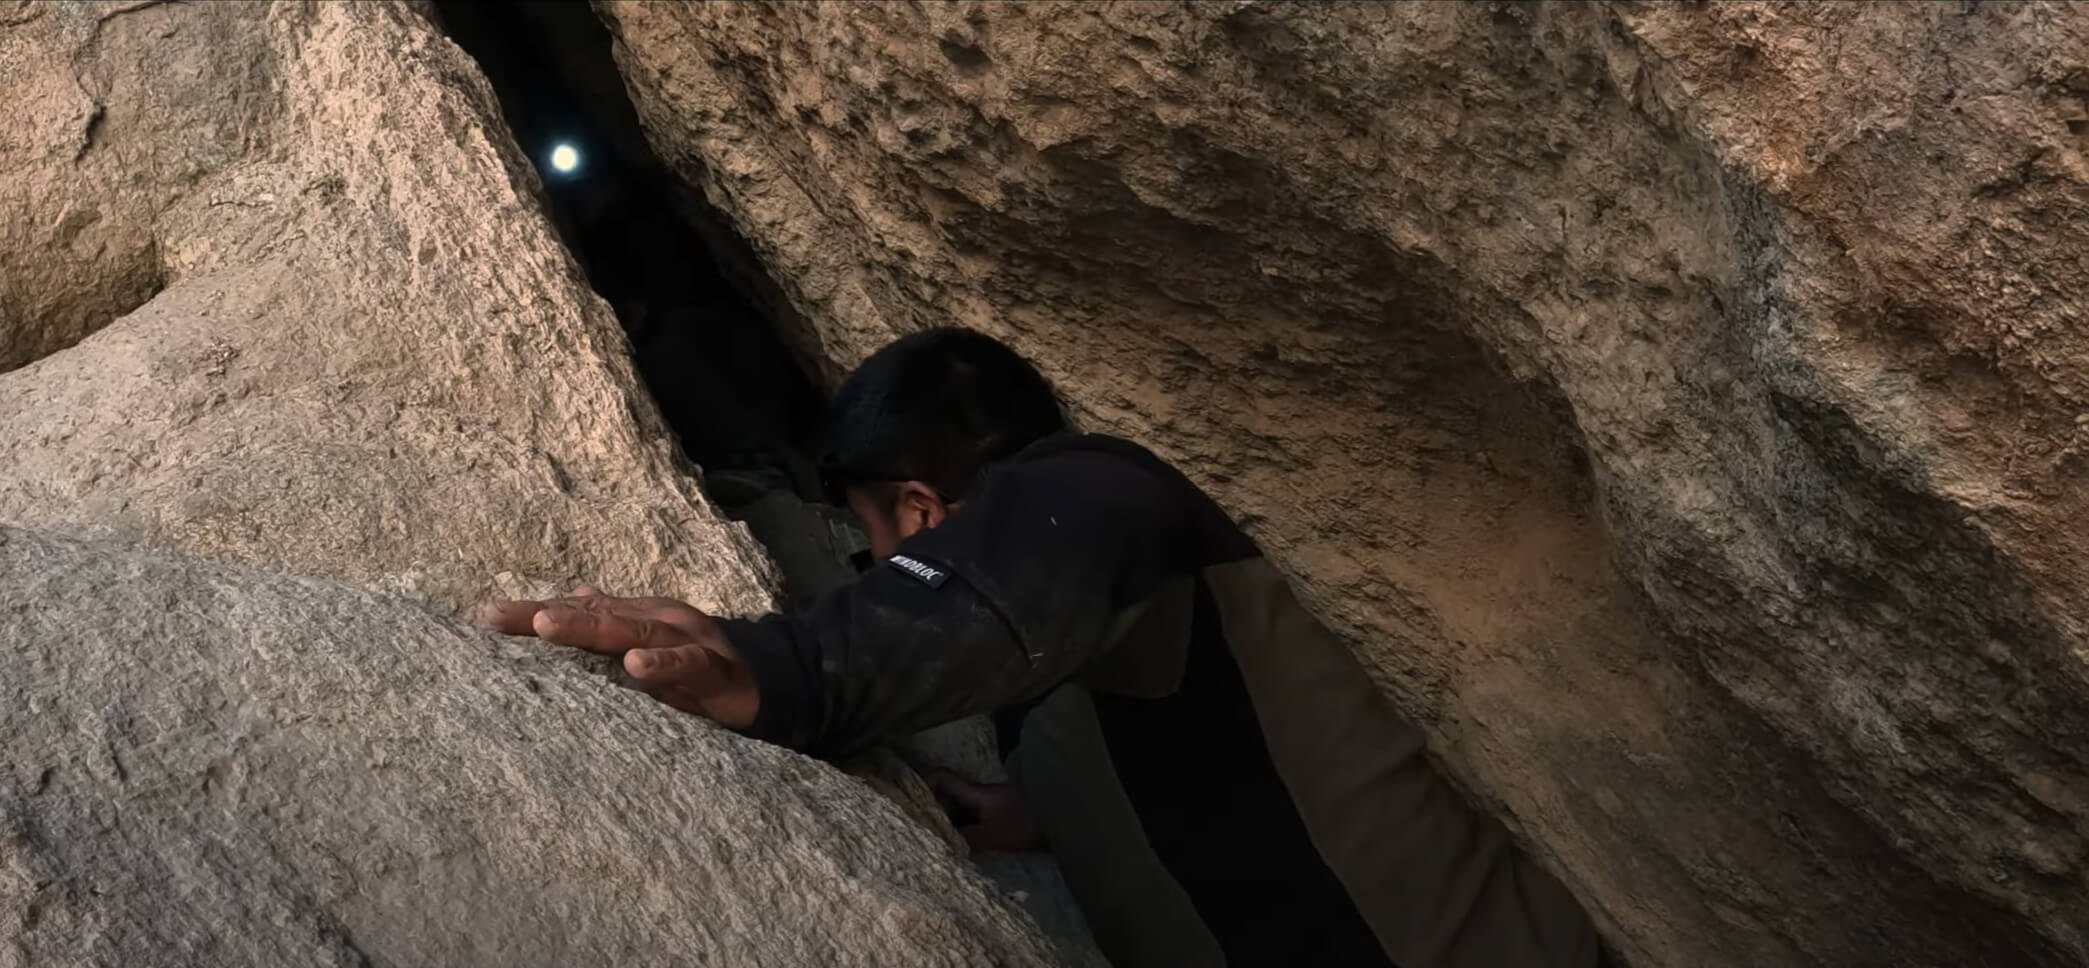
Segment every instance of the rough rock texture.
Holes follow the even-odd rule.
[[[656,146],[738,224],[790,303],[800,349],[835,373],[898,332],[956,322],[1002,335],[1043,363],[1091,426],[1131,434],[1176,460],[1242,518],[1433,735],[1443,760],[1588,901],[1637,964],[1858,965],[2079,964],[2089,957],[2089,553],[2089,490],[2080,486],[2089,431],[2089,190],[2089,9],[2051,4],[876,4],[606,4],[627,78]]]
[[[771,573],[752,541],[705,505],[635,376],[616,319],[588,289],[542,215],[534,175],[505,132],[490,91],[473,64],[409,6],[387,3],[297,5],[0,3],[0,100],[10,111],[0,147],[0,371],[0,397],[0,521],[118,534],[231,562],[387,586],[452,606],[586,578],[612,589],[683,595],[713,610],[756,612],[771,604]]]
[[[542,215],[537,187],[475,66],[408,4],[193,5],[0,3],[0,92],[12,120],[0,138],[0,521],[121,536],[227,561],[375,585],[451,608],[586,578],[611,588],[680,595],[717,612],[756,612],[773,604],[773,571],[752,541],[703,502],[631,368],[618,322],[588,289]],[[792,756],[721,735],[535,653],[501,653],[403,603],[321,585],[197,573],[158,560],[86,553],[0,530],[0,641],[10,658],[0,691],[0,964],[970,963],[1039,960],[1033,928],[861,786]],[[866,780],[953,837],[918,776],[872,764]]]
[[[231,572],[184,559],[0,528],[0,639],[9,655],[0,708],[0,966],[65,965],[1022,965],[1051,963],[1031,924],[890,803],[834,770],[633,697],[550,648],[471,631],[415,602],[329,583]]]

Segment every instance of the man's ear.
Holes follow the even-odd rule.
[[[902,537],[910,536],[916,532],[941,525],[949,510],[935,489],[920,481],[906,481],[900,483],[894,505]]]

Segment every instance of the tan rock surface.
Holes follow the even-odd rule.
[[[228,561],[388,588],[453,609],[493,595],[543,592],[582,577],[613,588],[680,595],[716,612],[755,612],[773,605],[773,570],[754,543],[705,504],[632,371],[622,333],[549,230],[531,169],[515,150],[480,72],[409,4],[31,4],[0,5],[0,91],[15,120],[0,144],[0,441],[0,521],[123,537]],[[1,642],[17,656],[0,711],[0,964],[970,964],[1050,962],[1028,920],[855,782],[785,753],[717,733],[527,648],[494,650],[404,602],[312,584],[222,573],[1,530]],[[892,761],[865,777],[952,837],[918,778]]]
[[[772,572],[742,528],[723,522],[704,502],[632,372],[619,324],[587,287],[542,215],[533,173],[512,143],[477,67],[408,6],[391,3],[116,5],[30,3],[0,8],[0,101],[14,110],[0,155],[0,369],[0,397],[0,521],[126,536],[223,560],[390,587],[458,608],[492,594],[545,590],[577,579],[674,595],[726,612],[759,611],[771,605]]]
[[[1042,362],[1092,426],[1132,435],[1178,461],[1237,513],[1431,732],[1446,764],[1574,886],[1639,965],[2074,965],[2089,959],[2089,635],[2089,490],[2082,486],[2089,351],[2081,294],[2089,289],[2089,11],[2058,4],[1897,5],[607,4],[628,81],[657,147],[735,220],[788,300],[800,349],[836,373],[896,333],[954,322],[1000,334]]]
[[[419,602],[330,583],[237,572],[170,555],[86,544],[0,526],[0,638],[9,656],[0,701],[0,966],[565,966],[584,965],[969,966],[1054,964],[1031,923],[893,804],[835,770],[643,700],[576,665],[568,652],[470,630]]]

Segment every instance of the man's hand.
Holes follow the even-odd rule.
[[[571,597],[541,601],[492,602],[480,608],[479,619],[483,626],[511,635],[533,635],[549,642],[622,657],[624,668],[644,692],[673,707],[700,715],[732,728],[746,728],[754,723],[760,697],[751,673],[710,616],[685,603],[665,598],[626,598],[606,596],[588,585],[577,586]]]
[[[971,847],[980,850],[1018,852],[1044,849],[1046,843],[1045,834],[1012,784],[976,784],[948,772],[938,772],[929,778],[930,784],[960,833]]]

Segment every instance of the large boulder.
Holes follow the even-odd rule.
[[[324,582],[230,571],[171,556],[0,528],[0,639],[7,653],[0,702],[0,966],[81,965],[245,966],[598,965],[1039,965],[1052,963],[1032,924],[889,801],[833,769],[641,700],[548,647],[473,631],[420,602]]]
[[[797,348],[832,376],[896,334],[956,322],[1000,335],[1042,363],[1091,427],[1129,434],[1174,459],[1240,517],[1432,736],[1445,764],[1581,895],[1636,964],[1860,965],[2079,964],[2089,959],[2089,490],[2081,486],[2089,428],[2089,141],[2089,9],[2049,4],[698,4],[598,3],[654,144],[736,224],[787,300]]]
[[[458,609],[490,595],[539,592],[582,577],[613,589],[680,595],[716,611],[758,612],[773,603],[771,570],[749,537],[706,505],[637,378],[617,319],[589,289],[545,218],[534,172],[509,138],[484,77],[411,4],[0,4],[0,95],[12,120],[0,147],[0,469],[0,521],[129,537],[226,561],[389,587]]]

